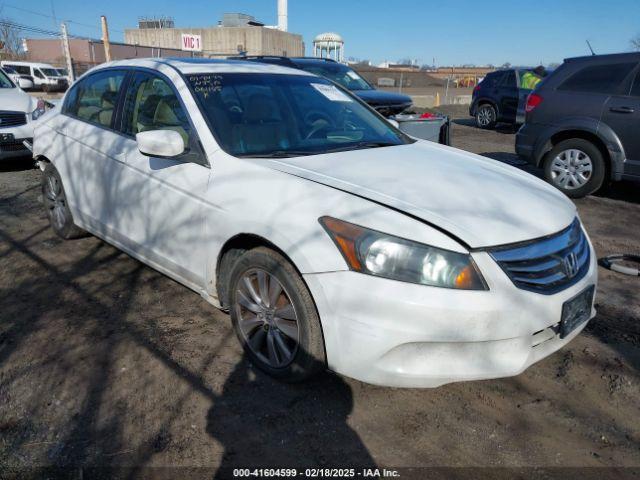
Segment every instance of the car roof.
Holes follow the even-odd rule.
[[[640,52],[628,52],[624,53],[620,53],[597,55],[591,55],[574,57],[566,58],[563,62],[586,62],[590,61],[605,62],[610,60],[613,61],[640,61]]]
[[[142,59],[136,59],[112,61],[98,66],[97,69],[122,66],[142,67],[156,69],[166,66],[173,68],[184,74],[205,73],[265,73],[299,75],[313,75],[306,72],[296,69],[278,65],[238,60],[224,59],[180,58],[144,58]]]
[[[46,63],[33,62],[23,61],[4,60],[3,62],[2,60],[2,65],[6,64],[12,66],[10,65],[27,66],[31,66],[39,68],[56,68],[51,65]]]

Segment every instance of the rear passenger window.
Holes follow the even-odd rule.
[[[505,75],[501,72],[497,73],[488,74],[482,81],[484,87],[485,86],[491,87],[495,86],[501,81],[504,76]]]
[[[179,133],[183,138],[185,145],[189,145],[189,139],[191,128],[186,114],[180,102],[172,88],[161,78],[151,74],[139,73],[128,91],[125,103],[124,133],[133,136],[140,132],[152,130],[173,130]]]
[[[90,76],[84,79],[72,89],[69,93],[66,100],[63,112],[85,121],[107,127],[110,127],[113,118],[118,96],[126,72],[105,71]]]
[[[512,70],[511,70],[506,72],[506,74],[504,74],[500,83],[500,86],[509,87],[515,87],[517,86],[516,81],[516,76],[514,71]]]
[[[619,63],[593,66],[584,68],[575,73],[561,84],[557,90],[580,92],[611,94],[616,93],[617,89],[630,72],[636,67],[637,63]]]

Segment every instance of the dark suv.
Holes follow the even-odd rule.
[[[574,58],[568,59],[551,75],[544,79],[528,98],[526,105],[526,122],[516,135],[516,152],[532,164],[543,168],[546,180],[569,196],[576,198],[593,193],[609,180],[640,179],[640,52]]]
[[[328,58],[302,57],[258,56],[229,57],[230,58],[274,64],[302,70],[325,77],[352,92],[384,116],[389,117],[401,113],[412,105],[411,97],[402,94],[377,90],[352,68]]]
[[[477,127],[485,129],[493,129],[497,123],[522,124],[524,120],[524,109],[527,97],[532,90],[521,88],[521,79],[528,69],[506,69],[488,73],[482,81],[474,88],[469,113],[475,118]]]

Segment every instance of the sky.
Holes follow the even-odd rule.
[[[494,0],[289,0],[289,31],[303,36],[308,54],[311,54],[312,40],[317,34],[330,31],[339,33],[345,39],[345,55],[378,63],[409,58],[417,60],[419,64],[438,65],[488,64],[501,65],[508,62],[514,65],[528,65],[557,63],[568,57],[588,54],[587,39],[597,53],[611,53],[631,50],[630,40],[640,34],[640,0],[536,0],[532,1]],[[136,28],[138,16],[171,15],[178,27],[202,27],[216,25],[224,12],[245,12],[270,25],[277,24],[276,0],[183,0],[179,1],[137,0],[0,0],[0,16],[22,24],[49,29],[54,29],[53,13],[58,21],[67,20],[70,34],[100,38],[99,16],[107,15],[112,41],[122,41],[124,28]]]

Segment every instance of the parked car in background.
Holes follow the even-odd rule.
[[[66,80],[68,85],[70,85],[72,82],[69,74],[67,69],[65,68],[56,68],[56,70],[61,78],[63,78]]]
[[[34,89],[33,77],[26,75],[20,74],[12,68],[8,66],[1,68],[5,72],[17,86],[24,90]]]
[[[66,78],[62,77],[54,67],[48,64],[43,63],[27,62],[9,60],[5,60],[0,63],[1,67],[10,67],[22,75],[30,75],[33,79],[34,87],[45,92],[54,91],[63,91],[67,89],[68,85]]]
[[[412,100],[409,96],[397,93],[378,90],[352,68],[328,58],[306,57],[250,56],[240,56],[233,59],[280,65],[303,70],[327,78],[353,93],[385,117],[389,118],[402,113],[412,106]],[[408,134],[448,145],[450,141],[450,122],[448,117],[431,113],[428,118],[418,119],[414,121],[401,120],[400,128],[404,128],[405,124],[410,130]]]
[[[556,71],[542,82],[529,97],[526,106],[526,122],[516,135],[516,152],[532,164],[543,168],[546,180],[570,197],[581,197],[597,191],[604,183],[625,179],[640,180],[640,53],[619,54],[591,56],[567,59]]]
[[[499,123],[504,123],[515,125],[524,123],[526,100],[531,90],[521,87],[522,76],[529,70],[523,69],[505,69],[488,73],[482,81],[473,89],[472,100],[469,111],[470,115],[475,118],[476,124],[479,128],[492,129]]]
[[[299,70],[250,62],[155,58],[105,63],[82,76],[65,95],[62,106],[38,121],[33,152],[43,169],[43,199],[52,228],[61,238],[72,238],[87,230],[194,290],[216,306],[228,309],[237,335],[252,363],[272,376],[289,381],[300,381],[326,368],[372,384],[429,388],[449,382],[516,375],[571,341],[595,314],[593,303],[597,277],[596,257],[571,201],[548,184],[524,172],[480,156],[408,137],[347,91],[327,79]]]
[[[32,142],[34,122],[45,113],[46,105],[44,101],[36,99],[25,92],[14,83],[3,70],[0,70],[0,161],[12,158],[22,157],[30,160],[31,152],[23,142]]]

